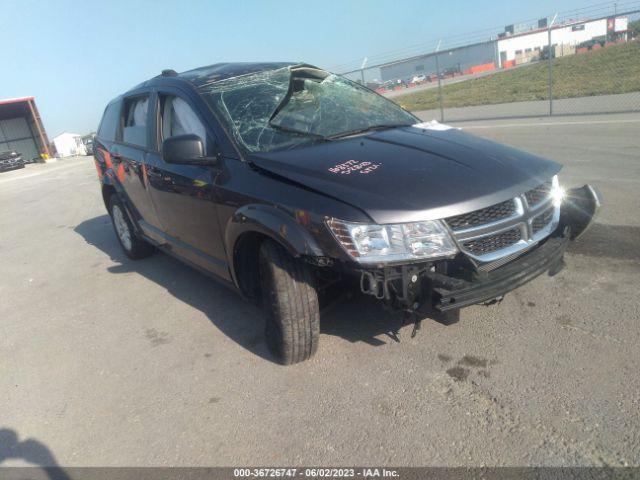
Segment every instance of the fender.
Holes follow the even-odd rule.
[[[126,200],[124,189],[118,180],[118,174],[115,170],[111,159],[111,155],[107,149],[96,147],[95,152],[94,161],[100,182],[103,186],[106,185],[114,188],[119,195]],[[105,201],[105,205],[108,209],[108,206]]]
[[[267,236],[278,242],[294,257],[307,256],[325,256],[324,252],[315,239],[301,223],[297,222],[295,218],[286,212],[273,206],[262,204],[254,204],[244,206],[237,210],[227,223],[225,231],[225,244],[227,248],[227,260],[235,280],[234,254],[236,243],[242,234],[249,232],[259,233]]]
[[[125,213],[129,218],[137,234],[143,233],[137,220],[140,216],[135,210],[120,181],[119,172],[115,170],[112,162],[110,153],[104,148],[96,148],[94,159],[95,164],[101,184],[103,200],[106,209],[108,210],[109,206],[105,195],[104,186],[112,187],[122,201],[125,208]]]
[[[113,188],[115,194],[121,199],[125,212],[133,226],[136,234],[140,235],[144,233],[141,228],[136,219],[136,217],[132,212],[134,211],[126,193],[119,182],[115,181],[107,174],[101,180],[103,201],[107,210],[110,215],[107,199],[104,188],[105,186]]]

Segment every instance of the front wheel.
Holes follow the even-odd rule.
[[[123,250],[128,257],[132,259],[141,259],[151,255],[155,252],[155,247],[137,236],[129,218],[121,201],[116,194],[112,194],[109,200],[109,211],[118,240]]]
[[[301,260],[292,257],[278,244],[271,240],[265,240],[260,247],[260,274],[262,289],[262,302],[266,317],[266,340],[269,348],[282,364],[289,365],[309,359],[317,351],[320,329],[320,314],[317,294],[312,273],[309,266]]]

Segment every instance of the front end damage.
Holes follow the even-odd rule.
[[[593,186],[587,185],[566,192],[558,213],[559,217],[554,229],[547,236],[530,247],[490,263],[482,264],[463,252],[451,259],[427,262],[359,269],[361,292],[375,297],[394,309],[417,314],[427,314],[437,312],[445,312],[476,304],[489,303],[500,300],[506,293],[517,288],[544,273],[553,276],[564,267],[563,256],[569,241],[577,239],[589,228],[602,204],[601,196]],[[489,265],[493,268],[482,268]]]

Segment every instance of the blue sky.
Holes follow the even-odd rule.
[[[173,68],[178,71],[223,61],[304,61],[329,68],[418,44],[428,43],[435,39],[545,16],[559,10],[568,10],[592,4],[594,0],[538,0],[534,2],[458,0],[439,2],[425,0],[379,1],[349,0],[307,0],[158,1],[0,0],[2,32],[5,47],[0,53],[0,98],[34,95],[50,137],[66,131],[84,134],[96,129],[105,104],[113,97],[134,85],[157,74],[164,68]]]

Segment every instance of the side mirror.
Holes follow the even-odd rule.
[[[164,162],[175,164],[200,165],[216,165],[218,161],[217,157],[208,157],[204,156],[204,148],[202,140],[198,135],[192,134],[186,134],[177,136],[171,137],[163,141],[162,146],[162,154]]]

